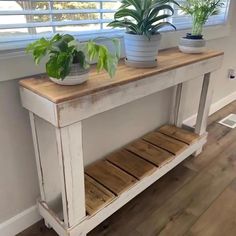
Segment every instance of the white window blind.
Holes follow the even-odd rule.
[[[113,18],[115,11],[120,7],[120,2],[116,0],[57,0],[25,0],[11,1],[13,0],[3,1],[0,0],[0,49],[9,49],[13,47],[20,47],[28,42],[39,38],[43,36],[49,37],[56,33],[69,33],[83,37],[88,37],[94,34],[104,35],[104,33],[113,33],[118,30],[110,29],[106,26]]]
[[[115,11],[120,7],[120,0],[35,0],[20,0],[16,1],[10,0],[0,0],[0,50],[5,50],[18,48],[22,48],[28,43],[43,36],[49,37],[56,33],[69,33],[80,36],[82,38],[90,37],[94,35],[100,35],[110,34],[115,35],[122,30],[108,28],[107,25],[113,18]],[[177,29],[190,28],[191,26],[191,17],[184,15],[175,5],[175,14],[169,21],[176,25]],[[224,7],[220,10],[219,14],[211,17],[207,23],[208,25],[221,24],[226,22],[229,4],[230,0],[224,0]]]

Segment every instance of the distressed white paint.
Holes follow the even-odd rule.
[[[50,101],[40,96],[25,89],[21,89],[22,102],[23,106],[54,125],[58,127],[63,127],[90,117],[103,112],[128,103],[138,99],[152,94],[170,87],[202,76],[206,73],[214,71],[218,69],[222,62],[223,56],[219,56],[213,58],[195,63],[172,70],[155,76],[151,76],[131,83],[115,87],[90,95],[85,96],[68,102],[60,103],[56,105]]]
[[[60,163],[62,187],[62,194],[63,206],[64,220],[67,226],[70,227],[78,223],[84,218],[86,213],[85,210],[84,172],[83,158],[82,135],[82,129],[81,122],[79,122],[74,124],[60,129],[56,129],[58,153]]]
[[[176,86],[176,97],[175,101],[174,116],[174,122],[175,126],[180,127],[182,126],[184,117],[184,110],[186,103],[187,97],[187,92],[188,86],[187,82],[183,82],[185,83],[181,83]]]
[[[199,106],[196,124],[195,132],[200,135],[201,135],[204,133],[205,133],[207,125],[207,119],[209,114],[213,91],[213,81],[210,76],[210,73],[206,73],[208,74],[205,74],[203,81],[202,89]]]

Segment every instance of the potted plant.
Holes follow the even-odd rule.
[[[32,43],[27,47],[26,52],[32,52],[35,63],[39,64],[42,58],[45,57],[47,58],[46,67],[46,72],[51,80],[57,84],[66,85],[73,85],[80,84],[84,82],[88,79],[89,73],[90,62],[97,60],[97,71],[104,69],[109,73],[110,77],[113,77],[115,73],[117,64],[120,56],[119,39],[111,39],[114,44],[116,49],[114,54],[110,53],[108,49],[103,45],[98,44],[94,41],[91,40],[85,43],[78,43],[72,35],[66,34],[57,34],[50,39],[42,38]]]
[[[169,3],[173,3],[175,1],[165,0],[121,0],[122,5],[114,15],[114,20],[107,26],[113,27],[126,28],[126,32],[124,36],[126,58],[125,60],[127,65],[138,67],[153,67],[157,66],[157,60],[158,50],[161,38],[159,31],[164,27],[168,27],[169,26],[175,28],[173,24],[163,21],[170,17],[174,14],[174,10]]]
[[[182,5],[178,4],[179,8],[186,14],[191,16],[192,18],[192,31],[191,33],[187,33],[186,37],[182,37],[180,40],[179,48],[182,52],[187,53],[201,53],[205,51],[206,49],[206,42],[202,34],[204,24],[206,23],[209,17],[213,15],[218,13],[219,9],[222,5],[223,4],[221,0],[186,0]]]

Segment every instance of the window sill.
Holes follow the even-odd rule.
[[[19,49],[13,51],[5,52],[0,52],[0,69],[3,73],[1,74],[0,81],[5,81],[18,78],[32,75],[42,73],[44,72],[44,67],[43,65],[36,67],[33,62],[31,56],[25,54],[24,49]],[[229,36],[231,32],[231,28],[229,24],[225,25],[220,25],[205,27],[204,32],[205,38],[208,40],[212,40],[222,38]],[[162,38],[161,45],[160,49],[168,48],[178,46],[179,38],[184,36],[190,30],[188,29],[185,30],[162,32]],[[122,33],[118,33],[117,35],[111,35],[109,36],[122,38]],[[15,67],[14,72],[9,65],[14,65]],[[83,38],[82,41],[86,41],[86,38]]]

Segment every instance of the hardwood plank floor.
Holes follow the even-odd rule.
[[[233,102],[210,117],[208,123],[209,138],[202,154],[196,158],[191,157],[181,164],[150,187],[134,199],[88,234],[88,236],[194,236],[220,236],[224,235],[231,236],[236,236],[236,161],[236,131],[218,124],[217,121],[228,114],[236,111],[236,102]],[[42,221],[16,236],[56,236],[57,234],[52,230],[47,230]]]

